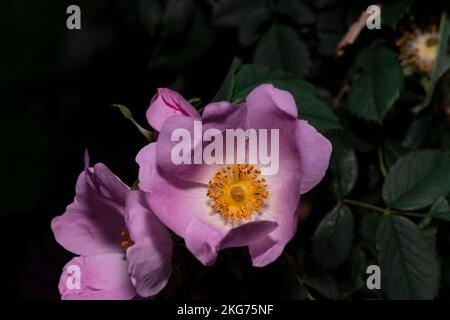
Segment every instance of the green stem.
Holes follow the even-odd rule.
[[[394,214],[413,217],[424,218],[428,216],[428,214],[422,213],[410,212],[406,212],[394,210],[388,208],[384,208],[363,202],[358,201],[349,199],[340,199],[340,202],[345,203],[364,208],[372,210],[383,213],[384,214]]]
[[[415,217],[422,218],[428,217],[428,214],[424,213],[406,212],[393,210],[389,210],[389,213],[391,213],[399,215]]]
[[[384,162],[383,153],[383,152],[381,145],[378,149],[378,158],[381,172],[384,177],[388,176],[387,175],[387,170]]]
[[[353,205],[364,208],[369,209],[380,212],[385,213],[388,211],[387,209],[383,208],[370,204],[363,202],[358,201],[349,199],[341,199],[341,202]]]
[[[304,282],[304,279],[298,275],[297,274],[297,278],[300,284],[300,285],[304,286],[307,294],[307,298],[310,300],[316,300],[316,299],[310,292],[306,286]]]

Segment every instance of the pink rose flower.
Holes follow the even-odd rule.
[[[193,164],[174,164],[171,153],[178,141],[171,141],[171,136],[175,129],[184,128],[193,136],[197,114],[173,115],[164,119],[164,126],[160,120],[157,130],[160,130],[158,141],[143,148],[135,158],[140,167],[139,174],[140,188],[145,192],[151,208],[163,223],[177,234],[185,239],[186,246],[204,265],[214,264],[219,250],[231,247],[248,246],[254,266],[265,266],[279,257],[285,246],[296,232],[298,217],[298,203],[301,194],[307,192],[319,183],[324,176],[329,163],[332,147],[329,141],[304,120],[298,120],[297,106],[291,94],[267,84],[256,87],[249,95],[244,103],[236,106],[226,102],[212,103],[206,106],[201,119],[203,133],[210,128],[219,129],[222,133],[227,129],[279,129],[279,168],[276,174],[264,175],[259,164]],[[172,97],[185,107],[184,100],[172,92]],[[153,103],[169,100],[160,94]]]
[[[56,239],[65,249],[78,255],[65,265],[59,284],[59,289],[62,299],[130,299],[137,295],[144,297],[152,297],[164,288],[171,274],[172,241],[168,231],[154,215],[149,208],[142,191],[132,191],[104,165],[100,163],[91,168],[88,167],[88,158],[86,154],[84,171],[80,174],[76,186],[76,193],[74,202],[68,206],[64,214],[53,219],[51,227]],[[75,276],[79,277],[77,287],[76,282]]]

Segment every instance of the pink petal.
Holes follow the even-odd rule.
[[[214,165],[209,166],[201,164],[195,164],[194,161],[194,119],[182,116],[174,116],[166,121],[165,125],[160,133],[156,147],[156,156],[158,165],[161,169],[182,179],[189,181],[204,183],[206,184],[210,178],[217,169]],[[174,163],[172,156],[172,149],[181,142],[171,140],[172,132],[178,129],[185,129],[190,133],[191,149],[188,150],[190,160],[190,164],[180,163],[182,164]]]
[[[135,291],[127,271],[127,264],[124,254],[111,253],[109,254],[98,255],[87,257],[75,257],[65,266],[59,282],[59,291],[63,300],[125,300],[132,299],[135,295]],[[79,287],[77,287],[74,279],[79,276]]]
[[[282,125],[276,125],[280,120],[293,119],[297,119],[298,113],[295,101],[292,95],[287,91],[278,89],[270,84],[262,84],[250,92],[246,99],[246,103],[248,108],[249,126],[247,127],[260,128],[282,128]],[[271,114],[277,119],[272,119],[266,115]],[[274,124],[273,120],[277,120]]]
[[[200,116],[196,109],[178,93],[172,90],[165,88],[159,88],[156,95],[153,97],[149,107],[146,113],[146,116],[149,124],[156,130],[160,132],[166,120],[175,115],[182,115],[195,118],[196,119],[200,119]]]
[[[171,258],[172,260],[172,240],[170,235],[165,227],[150,210],[144,193],[140,191],[130,191],[127,196],[126,215],[126,222],[130,238],[136,243],[127,249],[128,270],[134,285],[138,294],[143,297],[149,297],[155,295],[164,288],[170,277],[172,269]]]
[[[301,177],[301,192],[302,194],[307,192],[317,185],[323,178],[329,165],[329,162],[332,150],[332,146],[330,142],[313,127],[303,120],[299,120],[297,124],[296,140],[300,153],[300,158],[299,165]]]
[[[294,173],[298,173],[298,167],[299,149],[293,140],[296,134],[297,121],[297,110],[294,99],[290,93],[276,88],[269,84],[265,84],[257,87],[247,97],[246,102],[248,111],[247,124],[247,128],[260,129],[267,129],[269,135],[271,129],[278,130],[279,134],[279,164],[280,170]],[[269,153],[272,152],[269,144]]]
[[[85,154],[85,166],[84,170],[85,176],[85,183],[76,183],[76,195],[89,195],[94,192],[109,201],[122,207],[125,205],[125,200],[126,194],[129,189],[127,185],[122,182],[119,177],[113,174],[107,166],[101,163],[97,163],[91,169],[89,166],[89,156],[87,152]]]
[[[166,226],[185,239],[187,248],[205,265],[210,265],[215,262],[218,251],[224,248],[247,245],[266,235],[276,227],[276,222],[271,222],[255,215],[254,220],[239,222],[232,222],[225,220],[219,213],[213,213],[206,194],[207,186],[179,179],[160,170],[156,170],[157,172],[153,179],[152,187],[149,191],[148,198],[151,208],[155,214]]]
[[[277,223],[270,221],[258,221],[242,222],[236,227],[230,228],[225,234],[220,232],[215,226],[202,219],[196,218],[189,223],[184,236],[187,248],[206,266],[212,265],[216,260],[219,251],[226,248],[246,246],[261,239],[277,227]]]
[[[139,166],[139,174],[138,172],[139,187],[140,189],[147,192],[151,189],[153,181],[153,177],[155,176],[157,168],[156,161],[156,147],[157,143],[150,143],[144,147],[140,150],[136,157],[136,161]]]
[[[76,194],[74,202],[67,207],[66,211],[63,215],[56,217],[52,220],[51,227],[57,241],[61,245],[67,250],[80,255],[95,255],[114,252],[121,252],[120,243],[120,232],[125,228],[124,217],[125,194],[128,192],[128,187],[119,180],[107,167],[102,164],[98,164],[91,168],[87,168],[80,175],[77,181],[76,190]]]
[[[159,135],[157,146],[157,157],[158,165],[164,170],[185,180],[202,183],[207,183],[222,164],[203,165],[205,164],[195,164],[194,157],[194,149],[195,145],[194,136],[194,121],[197,119],[180,116],[175,116],[167,120]],[[202,129],[201,135],[197,138],[202,139],[203,133],[207,130],[212,128],[223,132],[227,129],[244,128],[246,121],[246,116],[247,110],[244,105],[237,106],[224,102],[207,104],[203,114]],[[190,164],[174,164],[172,157],[172,151],[175,146],[179,144],[179,141],[171,141],[172,134],[175,130],[184,128],[190,133],[192,143],[190,153]],[[203,142],[204,149],[209,142]]]
[[[278,222],[278,227],[265,237],[250,244],[249,249],[254,267],[262,267],[276,260],[282,253],[286,244],[290,241],[295,234],[297,229],[297,210],[300,193],[300,179],[298,175],[290,175],[288,176],[279,176],[268,179],[268,188],[269,192],[268,205],[263,213],[269,215],[272,220]]]

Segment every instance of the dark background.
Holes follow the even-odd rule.
[[[198,97],[208,101],[219,87],[235,53],[236,40],[233,32],[206,30],[208,39],[202,39],[202,34],[198,34],[199,48],[184,47],[193,51],[191,55],[177,51],[183,49],[184,34],[176,35],[167,40],[158,38],[145,30],[139,17],[139,1],[50,1],[20,1],[4,1],[0,4],[2,49],[0,66],[2,74],[0,84],[2,94],[0,111],[2,151],[1,224],[4,244],[2,252],[4,273],[3,290],[7,297],[36,298],[59,298],[57,287],[61,269],[70,257],[54,240],[49,226],[52,217],[62,213],[73,198],[76,178],[82,169],[84,149],[90,150],[91,163],[102,162],[130,185],[138,174],[134,156],[146,142],[134,126],[121,116],[120,112],[108,105],[118,103],[127,105],[141,124],[146,124],[145,111],[158,86],[166,86],[182,91],[186,97]],[[151,54],[162,45],[174,47],[173,65],[154,68],[148,67],[157,56]],[[66,27],[66,8],[71,4],[80,5],[82,29],[70,31]],[[206,14],[210,7],[200,0],[201,14]]]

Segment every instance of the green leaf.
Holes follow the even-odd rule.
[[[383,24],[390,26],[395,29],[400,19],[409,11],[410,7],[414,4],[415,0],[402,0],[391,3],[385,4],[381,12],[381,20]]]
[[[235,57],[232,62],[228,72],[220,88],[216,94],[212,101],[231,101],[232,99],[233,92],[235,88],[235,77],[236,73],[242,65],[242,61],[238,58]]]
[[[360,152],[365,153],[369,152],[374,148],[374,144],[368,141],[359,133],[354,131],[355,126],[358,122],[362,122],[352,116],[346,111],[342,108],[338,108],[333,110],[335,114],[338,118],[342,128],[342,130],[337,130],[328,136],[334,136],[334,139],[338,140],[340,144],[349,149],[353,149]]]
[[[270,82],[278,88],[289,91],[294,96],[299,112],[299,118],[307,121],[319,131],[323,133],[331,130],[340,128],[339,120],[338,119],[329,106],[316,97],[315,88],[310,84],[303,81],[292,82],[284,81],[274,80]]]
[[[324,11],[317,14],[317,21],[316,25],[317,33],[340,33],[344,34],[347,30],[347,24],[342,22],[346,20],[347,11],[342,7],[339,7]]]
[[[158,0],[139,0],[137,3],[137,9],[139,18],[141,23],[147,32],[152,35],[156,33],[157,27],[162,23],[163,10],[162,6]]]
[[[323,267],[322,263],[317,258],[310,254],[298,248],[296,256],[296,263],[298,272],[302,275],[301,282],[316,291],[322,296],[328,299],[339,299],[340,295],[336,281],[329,275]]]
[[[329,274],[325,274],[320,276],[310,275],[306,274],[304,281],[308,286],[314,289],[327,299],[335,300],[340,298],[340,293],[339,293],[337,285],[335,281]]]
[[[284,25],[274,24],[264,35],[256,47],[254,54],[254,63],[263,65],[295,74],[301,76],[305,75],[310,64],[309,52],[307,47],[294,30],[289,27]]]
[[[356,156],[354,150],[345,148],[336,144],[333,144],[333,150],[329,170],[330,175],[331,179],[331,185],[334,192],[340,197],[348,195],[352,190],[356,181],[358,174],[358,165]]]
[[[424,142],[427,139],[429,130],[433,128],[433,121],[431,116],[425,116],[418,119],[412,123],[408,129],[402,144],[404,146],[412,149],[419,148]]]
[[[147,67],[149,70],[158,69],[163,69],[166,71],[176,71],[178,75],[183,70],[190,67],[194,61],[198,60],[206,54],[214,42],[215,34],[202,11],[194,6],[194,8],[188,30],[176,41],[160,41],[153,49],[148,61]]]
[[[364,214],[359,224],[358,230],[358,234],[361,238],[363,244],[374,254],[376,247],[376,237],[377,227],[381,218],[380,213],[366,210],[367,214]]]
[[[406,154],[408,151],[400,142],[392,140],[386,140],[383,144],[383,155],[387,166],[390,167],[402,156]]]
[[[336,48],[339,43],[343,37],[343,34],[339,33],[319,32],[318,35],[319,40],[318,49],[317,49],[320,54],[326,56],[335,56],[336,54]]]
[[[356,60],[355,67],[362,70],[360,75],[353,83],[348,98],[348,109],[354,114],[366,120],[381,123],[385,114],[398,98],[404,83],[402,68],[397,59],[395,53],[388,49],[383,47],[377,47],[375,48],[366,48],[361,51]]]
[[[257,41],[261,36],[259,32],[262,26],[270,20],[271,16],[269,10],[265,7],[260,7],[256,9],[256,10],[249,14],[247,18],[243,23],[239,29],[238,36],[239,41],[241,45],[247,47],[251,45]]]
[[[339,0],[315,0],[314,3],[316,7],[321,9],[324,8],[331,6],[336,4]]]
[[[433,96],[434,90],[438,81],[450,68],[450,52],[449,48],[450,36],[450,18],[447,13],[443,13],[441,18],[439,35],[440,41],[438,52],[435,64],[433,68],[430,81],[430,85],[428,90],[424,101],[420,109],[422,109],[429,105],[431,101]]]
[[[432,217],[445,220],[450,221],[450,207],[448,201],[443,197],[441,197],[433,204],[431,208],[429,213]]]
[[[450,159],[447,153],[441,151],[425,150],[410,153],[400,158],[390,169],[383,186],[382,195],[387,205],[391,208],[403,210],[411,210],[420,209],[434,203],[438,198],[447,194],[450,190]]]
[[[267,67],[248,64],[241,67],[237,73],[235,79],[235,88],[233,94],[233,101],[238,100],[242,100],[255,88],[259,85],[263,83],[271,83],[272,81],[281,79],[284,80],[292,78],[288,74],[281,72],[275,71]]]
[[[349,254],[352,247],[355,223],[352,212],[350,210],[346,205],[337,205],[334,209],[323,218],[316,230],[312,239],[312,251],[314,256],[318,258],[326,269],[331,269],[337,267],[343,263]]]
[[[259,7],[264,6],[264,0],[221,0],[214,4],[212,12],[212,18],[214,25],[218,26],[227,27],[238,27],[242,25],[247,18],[249,14],[255,10]]]
[[[366,273],[365,275],[366,267],[366,257],[364,252],[361,248],[357,247],[353,251],[350,260],[351,277],[351,281],[352,289],[357,289],[365,287],[365,280]]]
[[[163,24],[164,26],[162,32],[162,36],[171,36],[179,34],[185,30],[190,22],[192,18],[192,14],[194,7],[194,0],[185,0],[181,1],[177,0],[166,0],[165,3],[165,10],[163,20]]]
[[[294,96],[299,112],[299,117],[307,121],[318,130],[323,133],[331,130],[340,128],[339,120],[332,111],[332,109],[316,97],[315,88],[310,84],[304,81],[282,72],[274,71],[267,67],[252,65],[243,65],[236,74],[235,79],[235,86],[233,96],[231,100],[235,102],[243,100],[248,94],[252,90],[259,85],[265,83],[271,83],[277,87],[288,91]]]
[[[311,8],[300,0],[277,0],[273,7],[273,11],[280,14],[285,16],[291,19],[299,25],[301,26],[315,23],[315,16]]]
[[[382,289],[388,298],[393,299],[431,299],[436,296],[439,288],[440,268],[433,249],[414,223],[408,219],[400,216],[391,215],[383,217],[379,225],[377,232],[378,257],[382,276],[381,283]]]
[[[132,122],[141,134],[145,136],[149,141],[153,141],[154,136],[152,132],[148,130],[147,130],[137,123],[133,117],[131,112],[126,106],[119,104],[114,104],[110,106],[118,108],[124,117]]]

